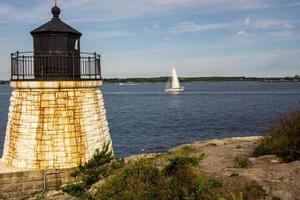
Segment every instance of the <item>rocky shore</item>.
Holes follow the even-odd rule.
[[[207,157],[199,164],[199,169],[208,176],[212,176],[216,177],[222,181],[226,188],[238,189],[253,183],[265,194],[263,199],[272,200],[276,199],[287,200],[300,200],[300,161],[296,161],[289,163],[285,163],[279,158],[272,155],[257,157],[252,157],[253,150],[259,141],[261,137],[239,137],[237,138],[216,139],[204,141],[200,141],[190,144],[181,145],[169,150],[170,153],[174,153],[182,151],[191,156],[196,156],[204,153]],[[48,199],[74,199],[73,198],[59,191],[51,191],[46,194],[45,198]],[[155,157],[159,154],[145,154],[129,156],[125,158],[125,163],[143,158],[148,158]],[[234,159],[242,157],[246,159],[246,165],[242,166],[237,166],[238,162]],[[90,188],[92,193],[96,188],[97,182],[94,187]],[[249,192],[258,192],[254,190]],[[261,197],[257,199],[262,199]]]

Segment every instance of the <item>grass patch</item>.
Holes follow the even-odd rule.
[[[227,200],[244,200],[244,195],[241,191],[238,195],[233,193],[231,193],[229,197],[228,196]],[[220,200],[224,200],[223,199],[225,200],[225,198],[221,198]]]
[[[236,156],[236,158],[235,156],[233,160],[234,162],[234,167],[239,168],[245,168],[250,165],[250,162],[248,158],[244,156]]]
[[[165,165],[164,171],[166,175],[169,175],[176,174],[178,170],[184,169],[184,170],[189,168],[192,167],[196,167],[199,163],[204,157],[204,155],[200,157],[192,157],[180,156],[176,156],[168,160],[170,161],[166,167]]]
[[[195,147],[190,145],[185,145],[187,146],[184,146],[180,148],[170,151],[170,154],[177,155],[186,156],[190,156],[188,155],[194,154],[198,152],[196,148]]]
[[[300,160],[300,111],[296,111],[287,114],[280,120],[272,126],[269,130],[269,135],[263,138],[253,152],[254,156],[268,155],[272,154],[283,158],[285,161],[290,162],[296,160]]]

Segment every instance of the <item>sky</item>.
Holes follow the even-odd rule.
[[[170,76],[172,67],[175,67],[179,76],[193,77],[198,76],[254,76],[258,77],[293,76],[300,74],[300,1],[292,0],[108,0],[58,0],[58,5],[61,9],[60,19],[83,33],[81,40],[81,51],[101,53],[102,59],[102,74],[106,78],[147,77]],[[52,19],[51,9],[55,0],[0,0],[0,80],[8,80],[10,76],[10,53],[18,50],[23,51],[32,51],[32,39],[30,31]]]

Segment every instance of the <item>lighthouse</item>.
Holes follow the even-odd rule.
[[[80,53],[80,43],[81,33],[62,21],[59,16],[61,11],[56,4],[51,10],[53,18],[48,22],[30,32],[33,38],[33,52],[17,52],[11,54],[11,80],[10,85],[12,89],[2,161],[7,165],[20,168],[39,169],[59,169],[76,167],[88,161],[94,154],[97,149],[101,150],[104,144],[112,145],[111,141],[102,94],[100,89],[102,84],[100,55],[96,53]]]

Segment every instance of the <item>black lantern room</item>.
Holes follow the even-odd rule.
[[[95,80],[101,80],[100,59],[100,55],[93,53],[84,53],[80,52],[80,41],[81,33],[65,23],[59,18],[60,11],[59,7],[55,5],[51,10],[53,17],[50,21],[34,30],[31,33],[33,40],[33,52],[17,52],[11,54],[11,80],[54,80],[76,80],[80,79]]]
[[[35,59],[34,68],[35,79],[44,79],[43,74],[54,79],[69,78],[80,78],[80,38],[82,34],[73,28],[59,19],[60,9],[56,5],[51,9],[53,16],[52,20],[32,31],[34,52]]]

